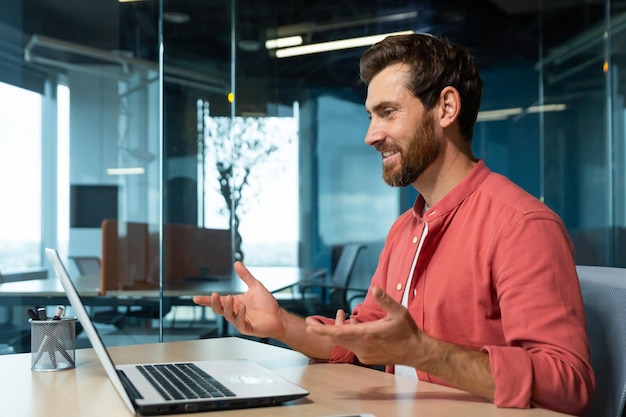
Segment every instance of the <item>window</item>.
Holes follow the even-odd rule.
[[[0,158],[0,195],[2,196],[0,206],[0,270],[8,270],[40,266],[41,225],[42,143],[42,98],[40,94],[0,82]]]
[[[203,117],[204,155],[199,156],[204,163],[204,175],[198,176],[206,181],[198,187],[203,196],[198,200],[203,202],[204,226],[228,228],[230,212],[229,203],[234,207],[236,230],[241,234],[241,247],[235,246],[236,258],[241,259],[244,255],[247,265],[298,265],[299,220],[298,123],[298,106],[294,104],[293,117],[212,117],[208,115],[208,107],[198,104],[204,108]]]

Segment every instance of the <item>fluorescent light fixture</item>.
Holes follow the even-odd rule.
[[[282,58],[323,52],[346,49],[372,45],[380,41],[389,36],[411,34],[415,32],[409,29],[408,31],[404,31],[354,38],[345,39],[341,40],[312,44],[297,46],[282,49],[278,49],[274,52],[277,58]]]
[[[265,42],[265,46],[267,50],[274,49],[283,48],[297,46],[302,44],[303,40],[302,36],[293,36],[285,37],[274,39],[269,39]]]
[[[553,104],[530,106],[525,109],[521,107],[501,109],[496,110],[484,111],[479,112],[477,118],[477,122],[505,120],[511,116],[518,116],[523,114],[527,114],[545,112],[563,111],[567,109],[567,105],[560,103],[562,104]]]
[[[544,105],[534,106],[528,107],[526,111],[529,113],[550,112],[555,111],[563,111],[567,109],[567,106],[564,104],[547,104],[549,105]]]
[[[517,107],[515,108],[500,109],[496,110],[484,111],[478,113],[477,121],[486,121],[503,120],[509,117],[509,116],[521,114],[523,111],[523,107]]]
[[[135,167],[131,168],[110,168],[106,170],[106,174],[114,176],[115,175],[119,176],[120,175],[140,175],[145,173],[145,169],[142,167]]]
[[[298,23],[272,28],[268,30],[268,36],[280,38],[295,35],[306,34],[310,34],[318,32],[336,30],[382,23],[395,22],[415,19],[418,15],[417,11],[398,13],[390,15],[353,20],[343,21],[333,21],[329,23],[305,22]]]

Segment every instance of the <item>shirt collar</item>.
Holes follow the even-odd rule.
[[[468,196],[472,194],[492,171],[485,165],[484,161],[479,159],[468,175],[459,182],[450,192],[434,205],[424,210],[426,203],[423,197],[420,194],[415,201],[412,211],[415,218],[424,218],[431,219],[443,215],[461,204]]]

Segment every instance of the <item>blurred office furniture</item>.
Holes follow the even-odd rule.
[[[13,309],[13,305],[4,305],[0,307],[0,345],[7,345],[7,353],[13,353],[30,352],[30,324],[24,324],[26,313],[24,309],[24,319],[18,319],[14,317]],[[17,282],[41,279],[40,271],[25,271],[21,272],[5,274],[0,273],[0,284],[7,282]]]
[[[626,269],[610,267],[586,266],[577,266],[578,274],[582,292],[587,323],[590,346],[592,366],[596,377],[596,390],[593,398],[589,416],[600,417],[620,417],[624,415],[626,396]]]
[[[121,327],[124,319],[129,311],[131,307],[120,307],[112,303],[113,305],[104,307],[96,306],[90,306],[90,314],[94,322],[105,324],[112,324]],[[93,256],[70,256],[69,258],[73,261],[81,277],[94,276],[101,277],[101,261],[99,257]]]
[[[111,290],[140,289],[157,289],[159,285],[160,266],[159,229],[157,225],[137,222],[121,222],[106,219],[102,224],[102,259],[101,290],[102,295]],[[163,283],[190,280],[232,280],[232,242],[230,230],[209,229],[191,225],[175,224],[164,224],[162,240],[163,244]]]
[[[164,224],[162,230],[163,258],[161,263],[160,252],[160,231],[158,225],[139,222],[122,222],[115,220],[107,219],[102,222],[102,256],[100,294],[104,296],[110,291],[159,290],[160,269],[163,264],[163,285],[196,281],[231,281],[233,266],[231,230],[201,228],[193,225],[179,224]],[[172,308],[168,299],[164,299],[163,310],[157,300],[143,300],[141,308],[130,309],[125,313],[125,317],[158,318],[168,313]]]
[[[288,310],[301,315],[320,315],[334,317],[338,308],[342,308],[348,315],[351,310],[353,300],[365,295],[367,289],[350,287],[351,278],[359,253],[367,247],[363,243],[349,243],[339,247],[339,253],[337,261],[331,273],[326,270],[315,271],[303,281],[290,288],[294,297],[287,299],[278,299],[280,304]]]
[[[98,276],[101,272],[101,262],[99,257],[93,256],[70,256],[70,258],[74,263],[81,276],[93,275]]]
[[[6,306],[2,306],[0,309],[0,345],[9,345],[10,340],[15,336],[15,327],[12,321],[12,311],[11,307]],[[4,283],[4,279],[0,271],[0,283]]]

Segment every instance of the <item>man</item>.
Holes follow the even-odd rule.
[[[244,295],[195,297],[194,302],[211,307],[244,334],[278,339],[311,358],[328,361],[387,365],[388,371],[436,383],[454,386],[493,401],[497,406],[524,408],[536,406],[582,416],[587,410],[595,383],[590,363],[582,300],[570,240],[560,218],[543,204],[499,174],[494,173],[472,154],[471,141],[482,93],[482,82],[471,56],[464,48],[427,34],[389,37],[369,49],[360,60],[361,79],[368,85],[366,109],[372,118],[365,141],[382,155],[384,180],[391,186],[413,186],[420,192],[413,208],[401,215],[391,227],[367,296],[348,320],[341,309],[335,318],[311,317],[304,319],[281,309],[272,295],[238,262],[234,269],[250,288]]]

